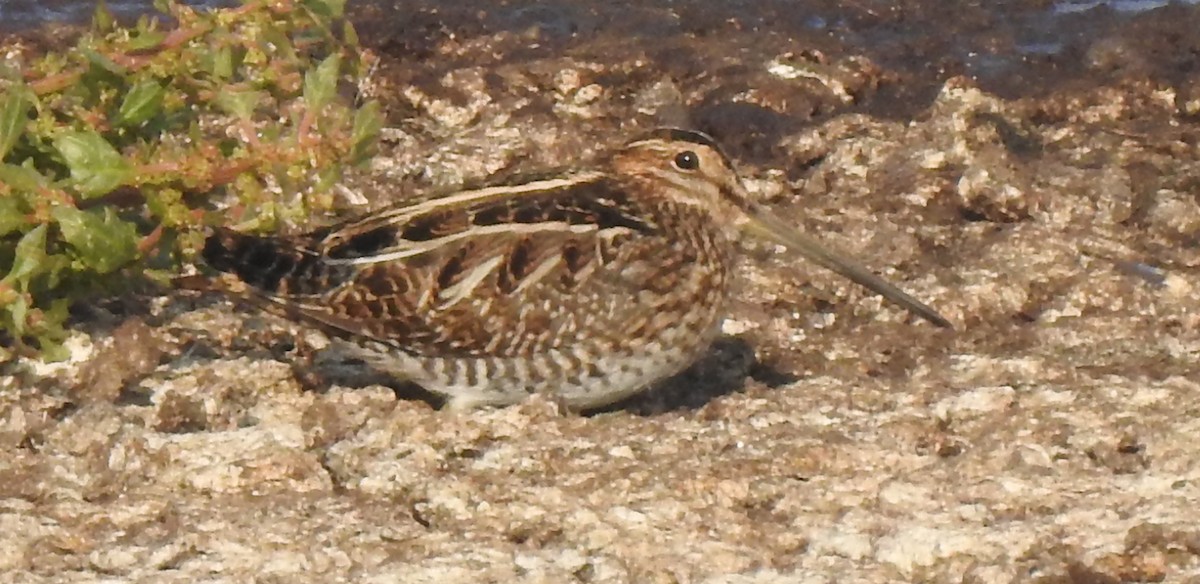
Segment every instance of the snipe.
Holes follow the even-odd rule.
[[[515,184],[495,184],[387,208],[338,225],[295,237],[260,237],[222,230],[209,237],[202,255],[213,268],[236,275],[259,303],[353,343],[358,354],[378,370],[418,384],[445,397],[452,408],[511,404],[537,392],[549,393],[573,408],[591,408],[618,401],[686,368],[704,352],[719,330],[739,234],[747,232],[780,243],[876,292],[940,327],[950,324],[933,309],[783,223],[750,200],[730,160],[707,135],[683,130],[662,128],[626,145],[598,167]]]

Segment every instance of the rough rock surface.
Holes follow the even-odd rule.
[[[1140,13],[1044,2],[694,2],[667,3],[406,3],[355,6],[359,28],[381,59],[366,87],[387,105],[391,126],[383,155],[355,184],[370,206],[484,175],[577,164],[657,123],[687,125],[713,133],[740,164],[751,190],[787,218],[853,255],[935,306],[956,323],[956,332],[938,331],[851,285],[772,248],[748,246],[737,302],[713,355],[660,389],[600,413],[564,415],[547,399],[499,410],[445,412],[329,358],[308,366],[296,346],[322,344],[314,334],[211,297],[172,295],[87,312],[68,364],[19,363],[0,379],[0,580],[16,582],[634,582],[638,583],[915,582],[1059,583],[1200,582],[1200,325],[1196,245],[1200,211],[1200,5],[1180,3]]]

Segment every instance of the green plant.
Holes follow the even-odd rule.
[[[282,220],[299,220],[330,207],[330,189],[347,167],[370,158],[382,120],[375,102],[356,107],[338,96],[338,84],[362,77],[365,67],[352,26],[342,20],[343,0],[248,1],[236,8],[201,12],[166,0],[159,0],[154,7],[176,23],[172,30],[161,30],[156,19],[143,18],[133,27],[119,27],[101,5],[91,26],[71,49],[0,65],[0,301],[0,362],[22,352],[60,358],[69,306],[83,299],[122,291],[142,279],[165,280],[202,245],[204,226],[233,224],[240,228],[272,228]],[[215,196],[237,199],[222,212],[214,211]]]

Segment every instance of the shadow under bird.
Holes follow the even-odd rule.
[[[623,146],[594,170],[581,170],[515,184],[494,184],[394,206],[301,236],[259,237],[221,229],[208,238],[202,255],[213,268],[236,275],[245,285],[241,292],[261,305],[350,342],[356,355],[381,372],[416,383],[445,398],[451,408],[509,405],[536,393],[546,393],[576,409],[594,408],[621,400],[685,369],[702,355],[719,332],[740,234],[749,233],[780,244],[878,293],[936,325],[949,328],[950,323],[930,307],[780,221],[750,199],[729,158],[704,133],[662,128]]]

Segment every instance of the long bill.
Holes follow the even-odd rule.
[[[940,327],[952,328],[952,324],[933,309],[849,259],[830,250],[814,239],[786,224],[756,205],[747,212],[747,221],[743,226],[747,231],[762,238],[781,244],[822,266],[835,272],[879,294],[885,298]]]

